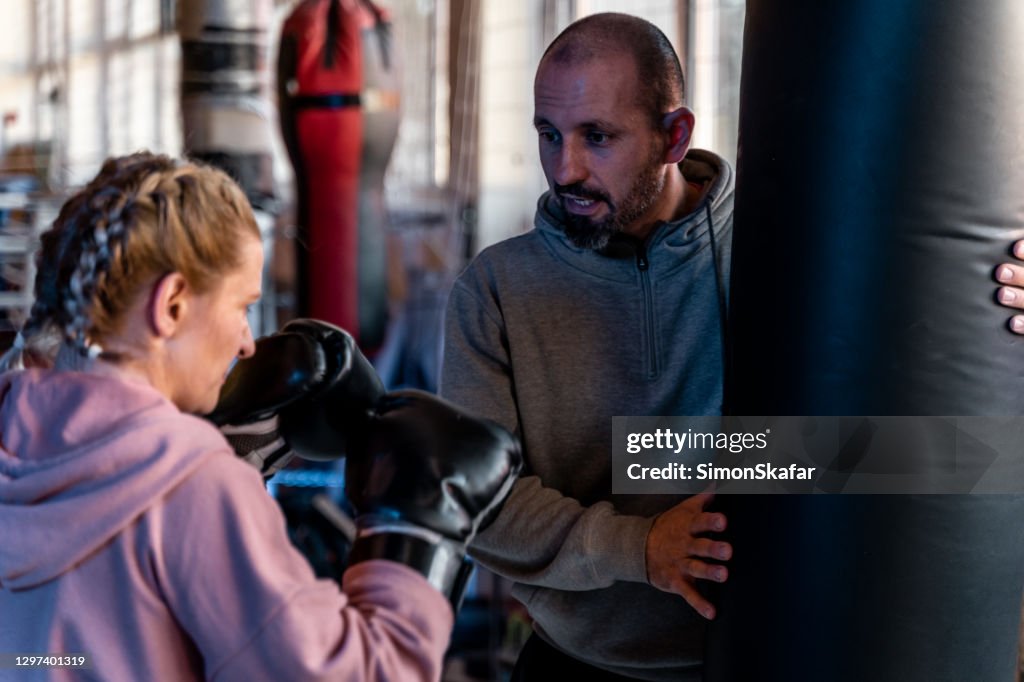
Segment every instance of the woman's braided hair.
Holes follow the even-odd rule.
[[[100,356],[104,339],[121,331],[125,312],[160,276],[179,271],[198,294],[210,290],[222,275],[240,265],[239,246],[245,233],[259,239],[259,230],[243,191],[222,171],[198,163],[178,161],[163,155],[144,152],[108,159],[96,177],[65,203],[51,228],[41,236],[34,293],[36,298],[23,328],[19,345],[33,346],[33,340],[49,339],[51,345],[70,347],[82,356]],[[19,347],[0,360],[4,368],[22,363]]]

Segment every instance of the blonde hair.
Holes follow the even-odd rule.
[[[120,331],[126,311],[141,293],[164,274],[178,271],[199,294],[210,290],[223,274],[241,265],[240,246],[244,234],[259,238],[259,230],[248,201],[239,186],[222,171],[209,166],[145,152],[107,159],[97,176],[64,204],[52,227],[41,236],[34,293],[36,298],[15,347],[0,360],[0,370],[23,365],[23,347],[52,360],[55,347],[70,347],[83,356],[103,355],[102,340]]]

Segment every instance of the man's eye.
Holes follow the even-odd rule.
[[[587,140],[592,144],[602,145],[607,143],[611,137],[609,135],[601,132],[589,132],[587,135]]]
[[[549,143],[554,143],[558,141],[559,137],[557,132],[548,130],[539,130],[538,133],[542,141]]]

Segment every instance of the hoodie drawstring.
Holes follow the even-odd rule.
[[[725,398],[728,394],[727,387],[731,378],[732,356],[732,347],[728,325],[728,304],[725,284],[722,271],[719,262],[719,252],[715,232],[711,207],[711,201],[705,201],[705,209],[707,215],[713,266],[714,270],[719,308],[720,322],[720,330],[723,352],[723,397],[722,414],[728,414]]]

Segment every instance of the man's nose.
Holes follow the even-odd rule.
[[[562,146],[558,156],[553,179],[560,185],[569,185],[586,180],[587,173],[582,150],[575,144],[566,141]]]

